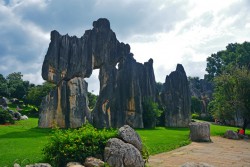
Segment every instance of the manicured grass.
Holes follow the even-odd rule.
[[[226,131],[228,130],[232,130],[236,132],[238,128],[239,130],[240,128],[238,127],[224,126],[211,124],[210,126],[210,130],[211,136],[223,136]],[[248,128],[246,131],[246,135],[250,135],[250,131]]]
[[[30,118],[27,120],[17,121],[15,125],[10,125],[6,126],[4,125],[0,125],[0,167],[6,167],[4,166],[12,167],[15,161],[23,166],[27,164],[38,162],[42,162],[43,159],[42,150],[47,142],[51,131],[51,129],[42,129],[37,127],[38,118]],[[144,143],[147,147],[151,155],[172,150],[179,147],[186,145],[190,143],[189,136],[189,128],[172,128],[158,127],[154,129],[138,129],[136,130],[142,138]],[[234,127],[214,125],[211,125],[211,136],[220,136],[224,134],[226,130],[230,129],[231,130],[237,131],[238,128]],[[249,129],[246,134],[250,135]]]
[[[44,146],[44,144],[49,140],[47,140],[51,130],[49,129],[43,129],[37,128],[37,123],[38,119],[36,118],[29,118],[31,119],[21,121],[17,121],[16,124],[7,126],[3,125],[0,125],[0,167],[9,166],[7,167],[12,167],[15,161],[23,166],[26,164],[43,161],[42,160],[43,156],[41,151]]]
[[[138,132],[142,139],[144,144],[146,145],[150,154],[151,155],[163,152],[169,151],[182,146],[187,145],[190,143],[189,136],[189,129],[187,128],[172,128],[158,127],[154,129],[137,129],[136,131]]]

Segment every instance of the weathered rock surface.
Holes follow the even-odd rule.
[[[99,19],[93,23],[93,29],[85,31],[83,37],[79,38],[66,35],[62,36],[56,31],[51,31],[51,40],[48,51],[45,57],[42,69],[42,77],[46,80],[57,84],[57,89],[48,96],[47,96],[42,105],[39,123],[40,127],[50,127],[52,122],[56,122],[59,127],[74,127],[84,123],[84,116],[88,114],[87,104],[84,99],[85,108],[82,106],[82,115],[77,114],[75,117],[69,117],[75,110],[80,111],[79,106],[75,106],[69,107],[68,103],[63,103],[70,100],[67,90],[71,90],[66,85],[74,78],[84,78],[89,77],[92,73],[93,69],[99,69],[100,91],[99,97],[97,101],[96,107],[93,111],[93,124],[97,127],[120,127],[128,123],[131,127],[143,128],[142,109],[142,102],[146,97],[155,98],[155,80],[153,68],[153,60],[151,59],[147,62],[143,64],[136,62],[128,44],[121,43],[116,39],[116,35],[110,28],[110,22],[106,19]],[[79,101],[82,96],[77,94],[73,100]],[[76,119],[76,124],[73,120]],[[81,85],[78,86],[79,90]]]
[[[128,125],[125,125],[118,130],[118,134],[119,138],[120,138],[127,143],[129,143],[136,147],[139,151],[142,151],[142,142],[140,136],[136,133],[138,132],[133,131],[135,130],[133,129]]]
[[[26,165],[26,167],[52,167],[50,164],[46,163],[34,163],[36,164]]]
[[[84,162],[85,167],[103,167],[104,166],[104,162],[102,160],[92,157],[88,157],[87,159],[86,157],[85,164]]]
[[[237,133],[231,130],[227,130],[224,135],[225,138],[237,140],[239,139],[239,137]]]
[[[111,138],[113,139],[109,139],[105,148],[104,155],[105,162],[107,162],[110,166],[115,167],[122,167],[120,166],[129,167],[144,167],[145,163],[140,152],[137,148],[132,145],[128,143],[124,143],[122,140],[115,138]]]
[[[118,70],[111,72],[109,76],[115,76],[116,80],[107,82],[106,84],[102,84],[102,75],[99,76],[101,85],[108,85],[103,88],[101,87],[100,95],[95,109],[93,118],[94,124],[98,127],[120,127],[126,124],[130,125],[134,128],[143,128],[143,109],[142,107],[143,99],[147,97],[154,99],[155,95],[155,79],[153,71],[153,60],[151,59],[147,62],[143,64],[139,63],[134,59],[132,54],[129,54],[120,61],[118,66]],[[102,68],[99,73],[102,74]]]
[[[187,127],[190,122],[191,102],[190,90],[189,89],[187,77],[184,69],[182,65],[178,64],[176,68],[176,71],[170,73],[170,75],[166,77],[165,83],[163,85],[163,90],[161,96],[161,100],[163,104],[164,108],[165,120],[165,126],[170,127]]]
[[[66,167],[84,167],[81,163],[77,162],[71,162],[67,163]]]
[[[21,167],[19,164],[15,163],[14,166],[15,167]]]
[[[90,114],[88,107],[87,90],[87,83],[81,77],[77,77],[67,81],[62,81],[59,86],[43,99],[40,110],[39,119],[39,127],[51,127],[56,125],[60,127],[69,127],[74,128],[79,127],[87,121],[85,120],[91,121]]]
[[[213,84],[210,82],[204,79],[192,79],[190,80],[189,81],[189,86],[191,94],[191,96],[194,96],[201,100],[202,110],[202,114],[209,114],[207,110],[208,104],[212,98],[213,88]]]
[[[1,97],[0,100],[0,106],[1,104],[4,108],[7,107],[7,101],[8,101],[5,97]]]
[[[192,141],[203,142],[209,142],[211,141],[210,136],[210,124],[205,122],[193,122],[189,124],[190,132],[190,138]]]

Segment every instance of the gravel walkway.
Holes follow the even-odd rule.
[[[205,163],[212,165],[216,167],[250,167],[250,140],[235,140],[227,139],[220,137],[211,137],[212,141],[211,143],[201,143],[193,142],[189,145],[185,146],[169,152],[159,154],[152,156],[150,156],[149,161],[149,167],[178,167],[187,162],[191,162],[200,163],[200,162]]]

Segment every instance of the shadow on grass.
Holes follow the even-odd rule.
[[[37,138],[41,137],[48,136],[51,134],[52,130],[53,129],[46,129],[35,127],[36,128],[32,128],[27,130],[14,132],[10,132],[2,135],[0,135],[0,139],[5,138],[5,139],[10,138]]]

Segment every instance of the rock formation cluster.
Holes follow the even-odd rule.
[[[87,121],[91,122],[97,127],[120,127],[125,124],[129,124],[133,127],[143,128],[142,113],[142,104],[144,97],[155,98],[155,80],[153,68],[153,60],[151,59],[143,64],[136,62],[130,50],[130,46],[118,41],[115,34],[110,28],[110,22],[106,19],[99,19],[93,23],[93,29],[85,31],[85,33],[81,38],[73,37],[66,35],[61,35],[56,31],[51,31],[51,40],[42,68],[42,78],[56,84],[57,88],[44,98],[40,111],[39,127],[50,127],[54,124],[60,127],[79,127]],[[87,89],[87,83],[83,80],[92,74],[93,69],[100,69],[99,75],[100,85],[100,92],[96,107],[91,114],[88,108]]]
[[[42,75],[43,79],[56,84],[57,88],[44,98],[40,108],[39,127],[51,127],[55,125],[65,128],[70,127],[72,128],[79,127],[87,121],[99,128],[106,127],[120,127],[127,124],[135,128],[143,128],[143,109],[142,105],[145,100],[149,98],[153,101],[156,101],[157,94],[156,85],[153,67],[153,60],[151,59],[143,64],[136,61],[130,51],[130,45],[118,41],[114,32],[111,30],[109,20],[101,18],[93,22],[93,29],[85,31],[84,35],[80,38],[75,36],[61,35],[56,31],[51,31],[51,41],[42,66]],[[177,71],[169,76],[170,80],[166,79],[165,94],[173,93],[172,97],[164,98],[164,106],[168,106],[170,100],[178,100],[172,104],[177,105],[177,107],[173,106],[167,109],[166,116],[168,126],[181,126],[188,125],[189,115],[189,102],[188,93],[186,89],[187,85],[185,72],[182,66],[178,66]],[[88,107],[87,89],[88,85],[84,79],[90,77],[94,69],[99,69],[100,93],[95,107],[91,113]],[[175,123],[168,122],[172,117]],[[166,90],[169,85],[171,90]],[[173,110],[170,115],[169,109]],[[179,96],[178,94],[184,94]]]

